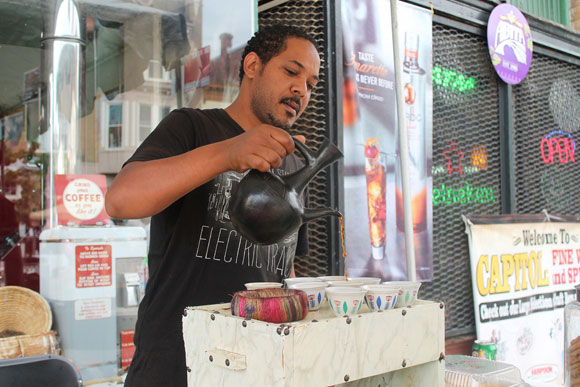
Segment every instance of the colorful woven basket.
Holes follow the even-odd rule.
[[[231,311],[233,315],[274,323],[278,323],[296,321],[305,318],[308,312],[308,302],[306,293],[302,290],[273,288],[267,288],[263,289],[259,289],[236,292],[233,296],[231,304]]]

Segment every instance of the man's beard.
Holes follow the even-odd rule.
[[[271,111],[266,110],[268,105],[262,101],[268,98],[262,95],[253,95],[251,107],[254,114],[261,122],[277,127],[281,128],[285,130],[289,130],[292,126],[293,122],[289,121],[284,121],[277,119]]]
[[[292,124],[286,122],[286,123],[281,122],[281,121],[276,119],[271,113],[267,113],[268,118],[270,122],[269,123],[270,125],[278,127],[283,129],[288,130],[291,128]]]

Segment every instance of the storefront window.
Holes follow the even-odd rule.
[[[147,104],[139,104],[139,141],[143,141],[151,131],[151,126],[152,128],[151,121],[152,123],[151,115],[152,113],[151,106]]]
[[[122,104],[109,104],[108,130],[108,148],[118,148],[122,147],[122,129],[123,115]]]
[[[193,0],[159,1],[115,0],[102,3],[82,0],[26,0],[18,2],[0,0],[0,262],[0,286],[16,285],[37,291],[48,300],[53,316],[52,330],[57,331],[61,353],[74,362],[84,381],[115,378],[124,373],[132,358],[132,337],[139,303],[146,289],[149,219],[118,220],[109,218],[104,208],[104,192],[124,163],[163,118],[173,110],[181,107],[204,108],[227,106],[237,96],[239,65],[243,47],[256,29],[257,8],[255,0]]]

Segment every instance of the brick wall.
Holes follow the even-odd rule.
[[[570,19],[571,27],[578,31],[580,31],[580,0],[570,0]]]

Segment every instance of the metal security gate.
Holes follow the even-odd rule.
[[[536,214],[546,210],[551,214],[580,215],[580,196],[576,193],[580,182],[580,167],[576,145],[580,135],[580,66],[560,55],[554,57],[534,52],[532,65],[526,78],[520,85],[512,86],[511,98],[503,99],[497,97],[506,91],[491,67],[485,37],[434,22],[433,33],[433,79],[434,133],[433,140],[434,282],[423,284],[421,291],[423,298],[445,301],[447,310],[446,323],[447,338],[473,332],[475,327],[468,243],[461,214],[502,214],[501,202],[508,203],[509,181],[514,185],[512,212],[518,214]],[[485,199],[464,203],[456,202],[456,187],[467,189],[469,183],[469,190],[490,193]],[[500,120],[507,120],[505,111],[511,112],[512,122],[507,127],[514,144],[501,143]],[[501,156],[500,146],[513,156],[513,169],[501,180],[502,165],[510,162],[506,156]],[[459,85],[453,83],[461,75],[463,80],[473,78],[469,92],[458,92]],[[445,168],[450,164],[457,166],[458,158],[462,152],[463,175]],[[444,199],[435,197],[445,190],[447,194]]]
[[[580,138],[580,67],[576,65],[542,55],[534,54],[531,68],[525,81],[513,88],[513,93],[515,156],[515,207],[517,213],[538,213],[545,209],[551,214],[580,215],[580,196],[577,191],[580,184],[580,152],[575,152]]]
[[[433,23],[433,185],[434,281],[423,284],[420,293],[423,298],[443,301],[446,305],[446,325],[447,337],[472,332],[475,326],[468,245],[461,214],[500,214],[500,148],[498,98],[498,78],[492,68],[484,38],[443,25]]]
[[[306,144],[312,149],[318,149],[324,137],[333,137],[330,131],[327,96],[330,95],[329,90],[328,60],[327,56],[328,42],[326,23],[326,5],[324,1],[289,1],[259,12],[259,28],[274,23],[283,23],[300,27],[306,30],[316,40],[321,58],[320,81],[314,90],[309,105],[306,110],[293,127],[292,134],[302,134],[306,136]],[[318,276],[330,273],[330,254],[333,238],[329,238],[331,226],[329,222],[337,222],[336,218],[327,217],[309,223],[309,253],[307,257],[296,257],[295,268],[297,276]],[[308,202],[310,207],[316,207],[329,206],[329,168],[319,173],[309,184]],[[274,1],[260,1],[259,6],[270,3],[281,3]]]
[[[500,81],[490,63],[485,34],[486,20],[493,5],[475,1],[481,7],[474,11],[470,7],[463,13],[460,5],[439,0],[432,3],[450,15],[467,15],[480,26],[435,14],[433,26],[433,166],[434,281],[423,284],[420,293],[422,298],[443,301],[446,305],[446,337],[475,333],[475,325],[468,243],[461,214],[494,215],[510,210],[517,214],[538,213],[545,209],[552,214],[580,215],[580,195],[576,194],[580,181],[580,153],[575,153],[576,143],[580,137],[580,67],[578,58],[569,61],[565,44],[555,39],[550,50],[536,48],[532,65],[525,81],[509,89]],[[258,4],[282,3],[258,14],[260,25],[281,21],[305,27],[317,38],[322,56],[321,87],[314,94],[309,109],[296,125],[296,131],[306,133],[308,143],[315,148],[320,144],[322,136],[333,136],[333,92],[328,62],[329,43],[327,23],[331,23],[324,1],[262,1]],[[297,275],[319,275],[330,272],[340,246],[331,241],[337,229],[325,219],[310,225],[310,256],[296,261]],[[326,206],[332,198],[329,193],[338,183],[327,170],[317,176],[311,184],[309,199],[313,206]],[[421,0],[409,1],[426,7],[428,2]],[[545,41],[547,36],[543,30],[537,35]]]

